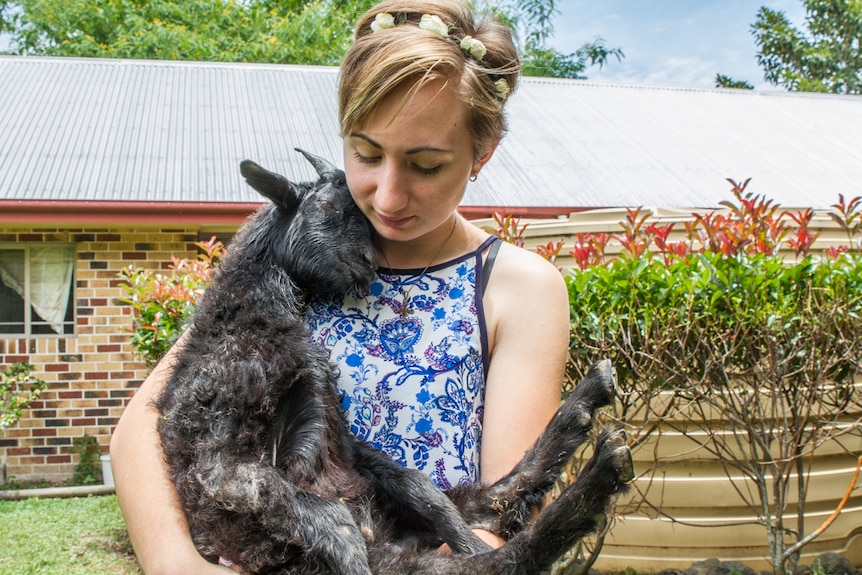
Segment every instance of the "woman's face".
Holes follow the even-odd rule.
[[[443,88],[443,82],[432,82],[420,89],[411,99],[403,103],[410,86],[398,90],[384,99],[373,115],[359,124],[344,139],[344,161],[348,185],[356,203],[371,222],[382,239],[399,242],[415,240],[432,234],[451,218],[464,194],[469,175],[492,155],[477,162],[473,155],[474,145],[467,123],[467,109],[451,88]]]

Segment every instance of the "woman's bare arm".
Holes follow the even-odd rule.
[[[508,245],[502,245],[484,300],[488,324],[491,353],[486,389],[480,464],[483,482],[491,483],[507,474],[535,441],[559,407],[570,333],[568,294],[562,274],[553,266],[536,254]]]
[[[569,310],[567,289],[559,271],[535,254],[504,244],[498,257],[483,303],[485,310],[491,356],[486,384],[480,465],[482,482],[492,483],[506,475],[535,441],[559,406],[569,339]],[[491,532],[476,529],[475,533],[493,548],[501,547],[506,541]]]
[[[232,571],[207,562],[195,549],[174,485],[169,479],[156,426],[159,414],[151,403],[165,386],[169,366],[177,351],[176,345],[150,374],[124,411],[111,440],[111,459],[116,491],[138,561],[147,575],[225,575]]]

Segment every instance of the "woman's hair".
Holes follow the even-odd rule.
[[[355,40],[342,61],[339,85],[339,117],[342,136],[346,136],[359,124],[368,118],[383,99],[405,84],[412,84],[407,99],[428,82],[441,80],[453,86],[467,109],[475,156],[480,156],[502,137],[506,130],[506,122],[503,111],[504,102],[516,88],[520,64],[510,28],[492,16],[476,17],[466,3],[460,0],[384,0],[362,15],[356,25]],[[448,29],[448,36],[418,27],[423,15],[437,16]],[[479,40],[487,51],[478,59],[460,46],[466,36]],[[382,14],[390,20],[388,26],[374,30],[375,18]]]

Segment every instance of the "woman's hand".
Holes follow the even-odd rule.
[[[222,566],[226,567],[233,571],[239,573],[243,573],[238,566],[237,566],[231,561],[222,557],[219,557],[218,564]]]
[[[472,531],[481,539],[486,543],[493,549],[497,549],[503,546],[506,542],[506,540],[494,533],[483,529],[473,529]]]
[[[503,546],[506,542],[506,540],[491,532],[483,529],[472,529],[473,533],[475,534],[493,549],[497,549]],[[443,554],[452,554],[452,550],[447,543],[438,548],[438,553]]]

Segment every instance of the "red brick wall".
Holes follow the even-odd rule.
[[[22,481],[38,479],[61,481],[72,475],[77,459],[71,452],[73,440],[86,434],[95,437],[106,453],[113,429],[126,403],[147,375],[146,365],[136,360],[128,343],[131,325],[130,310],[118,300],[125,294],[118,286],[118,272],[131,264],[140,267],[167,269],[172,255],[196,258],[197,227],[184,229],[138,230],[110,229],[0,229],[0,242],[63,242],[75,244],[77,253],[75,276],[76,334],[69,337],[0,338],[0,370],[15,362],[27,361],[35,365],[34,376],[49,383],[47,390],[0,439],[0,458],[6,462],[8,475]]]

